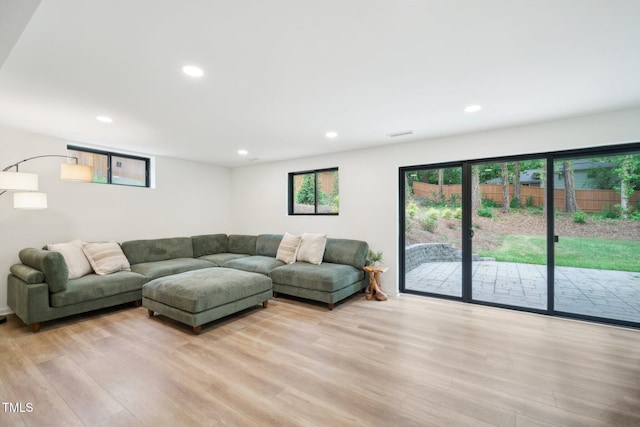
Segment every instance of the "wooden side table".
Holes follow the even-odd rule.
[[[380,274],[386,272],[388,269],[388,267],[370,265],[364,267],[364,271],[369,274],[370,283],[367,290],[367,294],[366,299],[370,300],[375,297],[379,301],[384,301],[388,299],[387,295],[382,291],[379,285],[380,283]]]

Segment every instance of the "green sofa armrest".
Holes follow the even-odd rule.
[[[40,271],[44,274],[44,279],[48,284],[51,292],[57,292],[65,290],[67,283],[69,274],[67,265],[62,254],[58,252],[31,248],[27,248],[19,251],[19,257],[22,263],[27,266]]]

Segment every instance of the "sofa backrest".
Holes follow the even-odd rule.
[[[256,246],[257,236],[247,235],[232,235],[234,234],[228,236],[227,252],[232,253],[239,254],[256,255]]]
[[[124,253],[131,265],[147,262],[161,261],[178,258],[193,258],[194,254],[192,240],[190,237],[178,237],[174,238],[165,238],[155,239],[126,241],[121,244]]]
[[[19,251],[19,257],[22,264],[26,265],[42,272],[51,292],[58,292],[66,289],[68,278],[68,267],[62,254],[58,252],[32,248],[26,248]]]
[[[256,255],[261,255],[265,256],[276,257],[279,246],[283,237],[283,234],[263,234],[257,236],[256,243]]]
[[[207,235],[200,235],[191,237],[193,245],[193,254],[195,258],[208,255],[227,252],[227,244],[228,238],[226,234],[209,234]]]
[[[361,269],[365,266],[368,250],[368,242],[348,239],[342,239],[328,238],[326,244],[323,262],[335,263],[352,265],[356,268]]]

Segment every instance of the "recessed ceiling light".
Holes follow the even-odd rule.
[[[244,155],[243,156],[248,154],[248,150],[244,149],[241,149],[236,152],[240,155]]]
[[[96,120],[97,120],[104,123],[112,123],[113,121],[113,119],[112,118],[107,116],[99,115],[100,116],[96,116]]]
[[[479,111],[483,108],[481,107],[483,106],[475,104],[477,105],[470,105],[465,108],[464,111],[468,113],[471,113]]]
[[[187,65],[182,68],[183,72],[189,76],[194,77],[202,77],[204,73],[204,71],[200,68],[196,66],[191,65]]]
[[[326,137],[330,139],[333,139],[337,137],[337,133],[333,131],[330,131],[325,134]]]

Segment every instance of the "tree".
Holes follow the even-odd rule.
[[[444,190],[444,169],[440,168],[439,170],[438,168],[438,199],[441,204],[445,201]]]
[[[481,196],[479,188],[480,180],[480,166],[474,165],[472,168],[472,213],[476,213],[481,206]]]
[[[564,178],[565,186],[565,211],[571,213],[577,212],[578,208],[576,200],[574,177],[573,161],[569,160],[565,160],[562,162]]]
[[[620,166],[614,169],[620,178],[620,190],[621,200],[620,207],[622,218],[628,219],[631,209],[629,205],[629,199],[633,194],[640,178],[640,155],[636,155],[626,154],[628,155],[623,155],[619,162]]]
[[[315,189],[314,174],[305,174],[301,186],[295,196],[295,199],[297,203],[308,205],[315,205]]]
[[[509,180],[508,165],[506,162],[501,164],[502,178],[502,213],[509,213]]]
[[[513,167],[513,182],[514,196],[514,200],[517,200],[517,207],[522,207],[521,191],[521,187],[520,176],[521,165],[519,161],[515,161]]]

